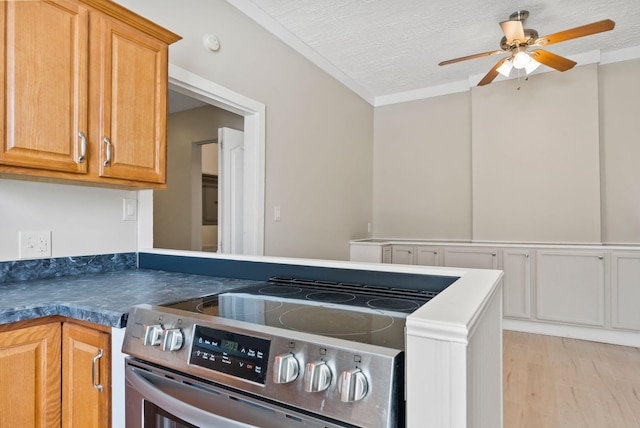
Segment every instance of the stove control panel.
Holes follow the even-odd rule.
[[[404,405],[402,382],[404,376],[403,351],[292,330],[270,327],[253,323],[228,320],[209,315],[192,314],[177,309],[138,304],[130,312],[122,351],[130,356],[199,378],[252,394],[355,426],[385,427],[396,426],[398,407]]]

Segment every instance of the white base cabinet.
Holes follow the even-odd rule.
[[[361,244],[350,245],[350,260],[355,261],[379,263],[391,263],[391,253],[392,245],[381,245],[366,243]]]
[[[435,246],[427,246],[421,245],[417,246],[407,245],[391,245],[391,263],[398,264],[403,264],[429,266],[442,266],[442,248]]]
[[[532,310],[531,306],[532,296],[532,262],[535,253],[529,249],[515,249],[510,248],[502,250],[502,270],[504,271],[503,300],[503,312],[505,317],[511,317],[529,319],[532,315]]]
[[[611,311],[612,315],[611,320],[612,327],[620,329],[640,330],[640,253],[620,252],[613,252],[611,256]]]
[[[551,251],[543,250],[537,251],[536,286],[536,315],[537,319],[603,327],[605,323],[605,252],[581,251]]]
[[[391,262],[395,264],[404,264],[411,265],[415,264],[415,247],[408,245],[392,245],[392,253]]]
[[[640,247],[569,245],[520,245],[514,244],[496,245],[447,242],[374,240],[380,247],[376,253],[376,260],[403,264],[504,270],[503,303],[505,325],[517,330],[585,339],[625,345],[640,346]],[[351,241],[352,248],[363,244],[357,241]],[[382,246],[390,257],[382,257]],[[373,261],[353,258],[354,261]]]
[[[472,247],[449,247],[445,249],[444,262],[444,266],[451,267],[476,268],[479,269],[498,269],[499,265],[498,248]]]

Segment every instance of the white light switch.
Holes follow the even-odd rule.
[[[123,198],[123,221],[137,221],[137,199]]]
[[[279,222],[281,219],[281,211],[280,206],[275,206],[274,209],[274,221]]]

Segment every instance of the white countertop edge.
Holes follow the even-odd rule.
[[[407,335],[464,344],[468,344],[468,338],[472,335],[488,304],[496,292],[501,290],[500,285],[504,272],[495,270],[470,270],[457,281],[442,292],[435,298],[408,317],[406,325]]]

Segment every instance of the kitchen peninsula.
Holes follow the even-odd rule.
[[[435,298],[408,317],[406,326],[407,408],[407,427],[422,427],[425,413],[435,426],[461,427],[484,426],[500,426],[502,418],[501,333],[501,277],[501,271],[434,268],[316,260],[243,256],[229,256],[165,250],[148,250],[138,254],[138,269],[117,273],[52,279],[50,284],[83,284],[74,291],[87,294],[92,282],[95,286],[94,303],[86,302],[82,304],[84,311],[107,314],[126,312],[121,308],[110,308],[104,295],[119,292],[108,284],[111,276],[112,285],[134,284],[142,279],[145,291],[124,296],[130,305],[138,303],[159,303],[160,294],[154,293],[154,276],[161,285],[160,289],[172,292],[160,299],[176,300],[182,288],[185,292],[183,298],[201,294],[208,282],[213,293],[229,287],[229,281],[239,286],[243,281],[263,280],[278,272],[298,276],[318,276],[329,280],[337,275],[352,278],[360,277],[365,282],[393,282],[419,285],[421,278],[455,277],[459,278]],[[113,374],[113,426],[121,426],[123,405],[123,355],[119,352],[123,337],[123,326],[106,322],[111,326]],[[48,280],[16,282],[2,285],[14,290],[21,288],[29,295],[29,283],[42,288]],[[65,301],[74,302],[74,292],[72,287],[56,299],[58,307],[65,308]],[[13,293],[13,308],[3,307],[0,319],[11,321],[6,315],[19,309],[18,296]],[[57,315],[82,317],[78,313],[62,312]],[[198,280],[187,285],[184,279]],[[89,318],[94,322],[103,322],[96,318]]]

